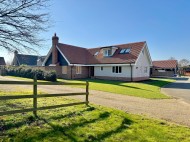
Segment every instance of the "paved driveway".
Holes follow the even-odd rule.
[[[181,99],[186,102],[190,104],[190,78],[188,77],[182,77],[180,78],[175,78],[176,80],[176,82],[172,83],[167,85],[161,89],[162,92],[167,95],[172,96],[175,98],[177,98]]]

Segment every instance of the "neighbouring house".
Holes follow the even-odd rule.
[[[4,67],[6,64],[4,58],[5,57],[0,57],[0,75],[4,75],[5,72]]]
[[[59,43],[59,39],[55,34],[52,38],[52,46],[42,65],[45,66],[45,70],[56,70],[58,76],[66,79],[70,79],[89,78],[87,77],[102,79],[116,80],[131,81],[136,81],[145,80],[149,79],[150,73],[150,67],[152,63],[147,44],[146,42],[138,42],[125,44],[94,48],[85,48]]]
[[[185,66],[187,67],[180,67],[179,70],[179,75],[190,76],[190,66]]]
[[[14,57],[12,63],[13,66],[27,65],[30,66],[42,66],[42,64],[45,58],[45,56],[29,55],[22,54],[18,54],[18,51],[15,51],[14,53]]]
[[[153,62],[152,61],[153,65],[151,69],[151,76],[156,77],[163,77],[168,76],[166,77],[171,77],[175,76],[176,73],[177,75],[178,68],[178,64],[177,60],[162,60],[158,61],[154,61]]]
[[[6,64],[4,58],[5,57],[0,57],[0,66],[5,66]]]

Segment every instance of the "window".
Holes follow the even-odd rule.
[[[100,67],[100,70],[103,71],[103,67]]]
[[[125,50],[125,53],[129,53],[131,49],[129,48]]]
[[[98,51],[94,54],[96,56],[100,53]]]
[[[144,73],[148,73],[148,67],[145,67],[144,69]]]
[[[105,56],[111,56],[112,54],[112,50],[110,49],[104,49],[104,53],[103,51],[104,55]]]
[[[62,69],[62,74],[67,74],[67,66],[63,66]]]
[[[121,49],[120,52],[120,54],[123,54],[124,53],[126,49]]]
[[[129,53],[131,49],[129,48],[123,48],[125,49],[121,49],[119,53],[121,54],[125,54]]]
[[[112,50],[110,49],[108,49],[108,56],[111,56],[112,54]]]
[[[81,74],[81,66],[76,66],[76,74]]]
[[[113,66],[112,68],[112,72],[115,73],[122,73],[122,67],[120,66]]]

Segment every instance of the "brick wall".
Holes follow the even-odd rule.
[[[81,74],[76,74],[76,66],[70,66],[70,73],[71,71],[71,67],[72,69],[72,79],[78,79],[85,78],[89,78],[89,67],[82,66],[81,69]]]
[[[76,74],[76,66],[67,66],[67,74],[63,74],[62,71],[62,66],[46,66],[44,67],[37,67],[35,68],[39,68],[43,70],[49,71],[51,70],[56,71],[56,73],[59,78],[68,79],[76,79],[89,78],[89,67],[81,67],[81,74]]]

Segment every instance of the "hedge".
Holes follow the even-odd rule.
[[[28,78],[34,78],[34,75],[36,75],[37,79],[40,80],[52,81],[56,81],[57,79],[56,72],[54,71],[46,71],[39,69],[30,68],[30,67],[21,66],[19,67],[7,67],[5,68],[6,72],[6,75],[21,77]]]

